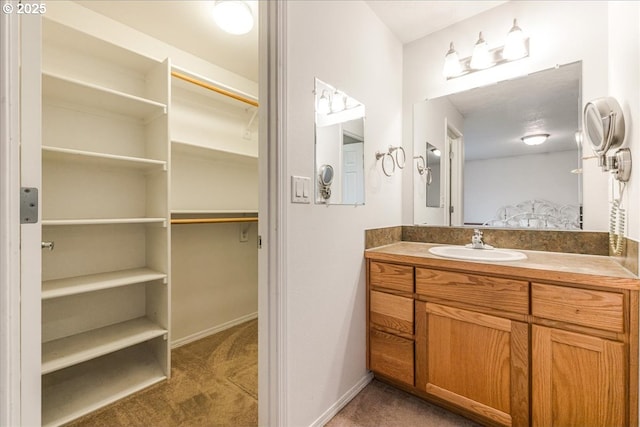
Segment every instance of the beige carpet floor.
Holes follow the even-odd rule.
[[[368,385],[331,420],[327,423],[326,427],[433,427],[475,427],[479,425],[467,419],[447,411],[402,391],[376,380],[374,380]]]
[[[257,365],[258,335],[257,320],[253,320],[192,343],[180,347],[172,351],[172,375],[170,379],[126,398],[71,423],[73,427],[162,426],[256,426],[258,421],[257,390]]]
[[[119,401],[73,422],[68,426],[77,427],[146,427],[251,426],[258,426],[257,387],[257,357],[258,345],[257,320],[253,320],[214,335],[172,350],[172,378]],[[474,427],[478,425],[470,421],[378,381],[374,380],[368,385],[328,423],[326,427],[432,427]]]

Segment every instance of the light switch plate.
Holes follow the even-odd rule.
[[[292,203],[310,204],[310,183],[311,181],[309,177],[292,176],[291,187],[291,199]]]

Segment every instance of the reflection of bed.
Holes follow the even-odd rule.
[[[516,205],[509,205],[499,208],[494,219],[487,220],[483,225],[487,226],[504,227],[545,229],[580,229],[580,208],[576,205],[561,205],[551,202],[543,200],[532,200],[522,202]]]

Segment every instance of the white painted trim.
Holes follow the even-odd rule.
[[[260,43],[259,54],[260,74],[259,85],[260,95],[259,124],[259,179],[260,183],[259,196],[259,234],[262,239],[262,247],[259,251],[259,294],[258,301],[259,323],[259,425],[280,426],[287,427],[287,406],[286,373],[287,359],[286,336],[286,259],[285,246],[287,229],[286,224],[286,181],[285,106],[286,14],[286,1],[280,0],[260,3]]]
[[[373,374],[370,372],[363,377],[350,389],[342,396],[326,411],[317,419],[312,423],[310,427],[321,427],[325,425],[359,393],[373,380]]]
[[[21,425],[20,362],[20,237],[19,212],[20,162],[19,151],[20,131],[19,42],[19,24],[18,15],[2,13],[0,17],[0,98],[1,102],[0,107],[0,426]],[[9,2],[3,1],[3,5]]]
[[[42,210],[42,192],[39,191],[38,223],[20,224],[21,266],[20,291],[21,365],[20,372],[21,412],[21,425],[30,426],[41,425],[41,313],[41,288],[42,228],[41,224]],[[24,14],[20,19],[20,108],[21,123],[20,138],[20,186],[42,189],[41,141],[42,137],[42,92],[41,87],[42,73],[41,69],[42,23],[40,16]]]
[[[176,340],[171,342],[171,348],[174,349],[187,344],[204,338],[210,336],[246,322],[257,318],[259,313],[255,312],[249,314],[210,328],[204,330]]]

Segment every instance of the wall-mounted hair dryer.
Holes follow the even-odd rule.
[[[616,179],[622,182],[627,182],[630,176],[631,168],[631,154],[628,148],[618,148],[623,144],[625,136],[625,122],[622,110],[618,102],[613,97],[605,97],[596,99],[587,103],[584,110],[583,121],[585,137],[598,157],[598,165],[605,171],[611,171]]]

